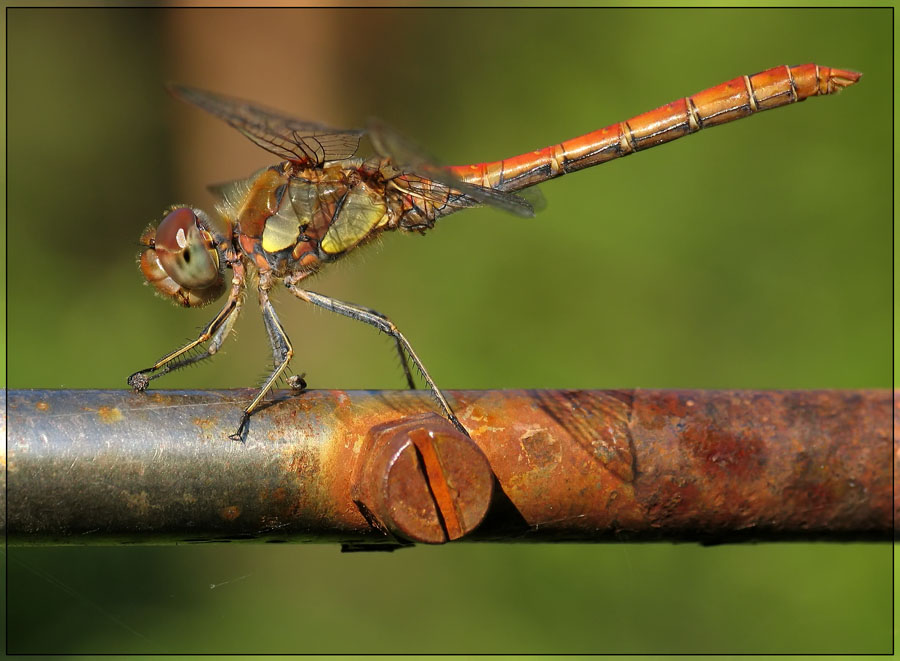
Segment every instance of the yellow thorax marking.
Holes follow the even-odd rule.
[[[386,212],[386,206],[384,198],[365,183],[360,182],[350,190],[337,216],[322,239],[320,244],[323,251],[328,254],[337,254],[352,248],[368,235],[384,219]]]
[[[262,237],[262,247],[264,251],[272,253],[292,247],[296,243],[300,230],[300,225],[297,219],[285,217],[279,214],[268,217]]]

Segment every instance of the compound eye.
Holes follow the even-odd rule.
[[[181,286],[190,289],[203,289],[211,286],[220,278],[218,253],[210,235],[201,225],[192,209],[184,207],[173,210],[167,215],[160,224],[156,232],[154,247],[160,264],[168,275]]]

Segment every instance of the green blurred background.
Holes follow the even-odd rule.
[[[425,237],[397,234],[318,277],[314,289],[384,311],[402,328],[442,388],[609,387],[766,388],[891,387],[892,15],[889,10],[18,10],[8,12],[8,385],[12,388],[123,388],[126,375],[168,351],[206,322],[212,309],[183,311],[150,295],[134,265],[139,232],[173,202],[212,208],[205,184],[241,177],[274,160],[221,123],[167,97],[161,83],[174,80],[253,99],[337,126],[358,126],[369,114],[384,118],[449,163],[492,160],[576,136],[748,72],[809,61],[865,72],[862,83],[838,95],[760,115],[543,186],[549,207],[532,221],[480,209],[451,216]],[[334,546],[277,545],[8,549],[10,652],[881,652],[891,651],[891,547],[887,544],[505,546],[465,545],[342,556]],[[361,324],[320,313],[282,295],[278,311],[291,337],[318,348],[293,360],[313,388],[398,388],[404,385],[389,341]],[[220,358],[158,382],[166,388],[227,388],[255,385],[271,357],[252,302]]]

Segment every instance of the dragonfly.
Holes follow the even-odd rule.
[[[486,205],[526,217],[534,215],[534,199],[525,197],[526,189],[554,178],[671,141],[704,129],[817,96],[835,93],[861,79],[859,73],[811,64],[781,66],[733,79],[696,94],[570,140],[502,160],[459,166],[438,166],[414,144],[379,120],[369,120],[365,129],[342,130],[307,121],[236,98],[181,85],[169,85],[170,94],[217,117],[283,161],[240,180],[209,188],[217,197],[214,215],[190,206],[170,207],[159,224],[152,224],[142,233],[139,267],[146,281],[163,297],[185,307],[202,307],[226,295],[225,303],[196,338],[127,378],[134,391],[145,391],[152,379],[215,356],[235,325],[254,271],[259,305],[273,356],[273,368],[243,413],[232,440],[245,441],[250,419],[287,368],[295,352],[270,300],[272,287],[284,286],[300,300],[375,327],[393,338],[409,388],[416,388],[410,361],[424,380],[443,415],[464,434],[469,435],[407,339],[393,322],[377,311],[308,290],[305,281],[331,263],[389,231],[424,232],[433,228],[437,220],[462,209]],[[367,137],[375,154],[368,157],[357,156],[362,138]],[[290,376],[287,383],[298,391],[307,387],[303,376]]]

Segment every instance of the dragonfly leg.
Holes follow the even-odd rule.
[[[273,353],[274,368],[251,403],[244,409],[238,430],[228,438],[237,441],[243,441],[248,427],[250,416],[259,406],[265,396],[288,365],[293,355],[293,349],[287,336],[275,312],[268,295],[270,280],[261,276],[261,280],[259,288],[259,303],[264,323]]]
[[[325,296],[299,287],[287,280],[286,284],[291,292],[300,299],[328,310],[368,324],[386,333],[395,339],[399,351],[406,354],[420,372],[447,419],[464,434],[468,436],[468,432],[455,415],[445,397],[437,387],[410,344],[395,325],[383,315],[373,310]]]
[[[219,312],[203,329],[197,338],[163,357],[152,366],[138,371],[128,377],[127,382],[134,390],[140,392],[146,390],[150,381],[170,372],[201,361],[215,355],[232,329],[242,307],[241,294],[244,281],[243,269],[238,266],[235,270],[231,290],[224,306]],[[204,352],[196,355],[187,355],[191,350],[209,340],[212,340]]]
[[[404,346],[399,337],[395,336],[394,337],[396,344],[396,348],[400,358],[401,364],[409,389],[416,390],[416,385],[410,368],[407,353],[404,349]]]

